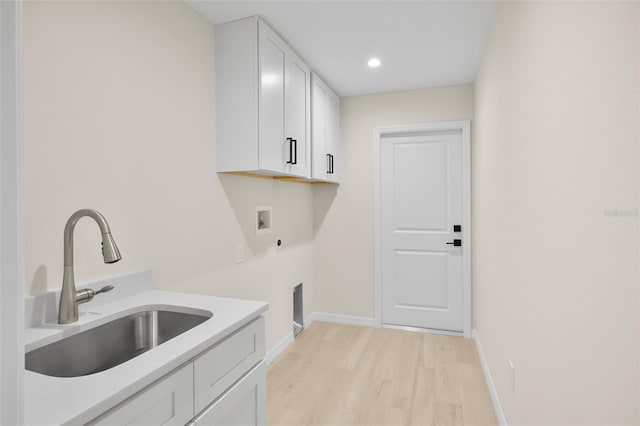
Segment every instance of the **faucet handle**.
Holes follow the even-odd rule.
[[[107,285],[103,287],[100,290],[96,291],[95,292],[94,296],[95,296],[101,293],[105,293],[110,291],[114,289],[114,286],[112,285]]]
[[[114,285],[108,285],[96,291],[95,290],[88,288],[76,291],[76,303],[80,304],[85,303],[90,301],[97,295],[101,293],[105,293],[114,289]]]

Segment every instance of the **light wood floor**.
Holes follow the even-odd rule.
[[[496,425],[497,421],[473,341],[462,338],[412,332],[315,322],[298,336],[293,344],[271,364],[268,370],[268,423],[273,426],[278,425]]]

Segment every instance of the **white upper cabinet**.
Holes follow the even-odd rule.
[[[310,70],[304,61],[263,21],[256,16],[216,26],[216,92],[217,172],[246,172],[311,178],[310,119]]]
[[[312,179],[321,181],[338,183],[341,169],[341,159],[339,150],[340,126],[340,99],[315,73],[311,75],[312,106],[311,111],[312,133]]]

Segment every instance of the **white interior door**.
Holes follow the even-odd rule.
[[[454,232],[454,225],[462,226],[464,214],[463,209],[463,166],[462,135],[459,131],[429,132],[397,137],[386,136],[381,138],[381,211],[382,311],[382,324],[417,327],[457,332],[462,332],[464,324],[463,295],[463,247],[454,245],[454,240],[460,240],[460,244],[465,244],[462,227],[459,232]]]

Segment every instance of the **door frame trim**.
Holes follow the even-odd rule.
[[[463,166],[462,170],[463,196],[463,227],[465,240],[463,246],[463,336],[471,339],[472,327],[472,240],[471,215],[471,147],[470,120],[440,122],[409,125],[400,125],[376,127],[373,132],[374,146],[373,166],[374,176],[374,273],[375,295],[375,327],[382,327],[382,259],[381,224],[381,141],[384,136],[391,134],[396,134],[450,130],[460,130],[462,134],[462,148]]]
[[[25,270],[24,231],[24,205],[22,121],[22,24],[23,4],[22,0],[0,1],[0,85],[0,181],[0,346],[2,350],[0,358],[0,424],[24,424],[24,294]]]

